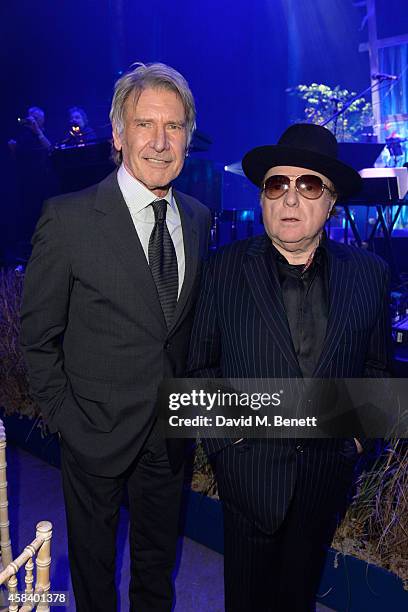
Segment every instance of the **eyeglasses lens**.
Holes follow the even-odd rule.
[[[317,199],[322,195],[323,189],[323,182],[318,176],[312,175],[302,175],[296,179],[295,185],[298,192],[304,197],[308,199]],[[268,178],[265,182],[264,188],[265,194],[268,199],[279,199],[289,189],[290,183],[290,179],[288,176],[280,175],[275,175]]]
[[[296,178],[296,186],[299,193],[305,197],[309,199],[315,199],[319,198],[322,194],[323,190],[323,183],[321,179],[317,176],[313,175],[304,175]]]

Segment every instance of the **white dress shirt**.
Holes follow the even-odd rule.
[[[178,298],[184,281],[185,269],[185,258],[183,238],[180,213],[174,199],[171,186],[166,195],[161,198],[157,196],[132,176],[130,174],[122,163],[118,171],[117,176],[118,184],[128,208],[148,263],[148,248],[150,236],[155,223],[154,211],[151,205],[153,201],[164,199],[167,203],[166,223],[170,235],[174,245],[178,264]]]

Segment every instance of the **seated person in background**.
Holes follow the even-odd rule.
[[[89,126],[86,112],[82,108],[74,106],[69,109],[69,129],[68,133],[62,142],[64,145],[73,146],[93,142],[97,139],[95,131]]]
[[[43,201],[50,195],[51,183],[49,155],[52,145],[45,132],[45,114],[43,110],[35,105],[27,109],[26,117],[18,118],[18,124],[14,138],[8,141],[8,146],[15,163],[15,169],[16,209],[13,215],[12,227],[9,231],[12,235],[11,242],[23,245],[28,245],[40,213]],[[17,256],[24,258],[27,246],[23,246]]]
[[[30,156],[37,153],[47,153],[51,146],[51,143],[44,133],[45,115],[44,111],[37,106],[29,107],[26,118],[18,118],[19,131],[17,137],[8,141],[8,145],[10,150],[15,157],[27,155]]]

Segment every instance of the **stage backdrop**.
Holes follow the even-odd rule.
[[[67,107],[77,105],[86,108],[91,125],[99,135],[110,135],[108,112],[114,81],[134,61],[168,63],[181,71],[189,80],[197,101],[198,127],[212,138],[213,144],[209,152],[201,155],[223,165],[238,161],[250,147],[274,141],[288,123],[302,117],[302,106],[291,89],[299,83],[317,82],[358,91],[369,85],[368,52],[359,53],[358,46],[368,38],[364,3],[347,0],[258,0],[254,1],[184,0],[153,0],[149,2],[130,0],[44,0],[36,3],[26,0],[11,3],[2,2],[0,8],[0,47],[2,86],[2,120],[0,124],[0,213],[2,220],[13,214],[15,203],[12,187],[13,169],[6,142],[16,134],[16,117],[25,115],[28,105],[40,105],[46,112],[46,130],[54,143],[62,138],[67,126]],[[379,0],[381,35],[389,35],[396,21],[394,11],[386,11],[386,0]]]
[[[46,109],[48,129],[54,140],[62,137],[66,123],[66,108],[71,105],[83,106],[87,110],[91,125],[100,132],[108,132],[107,116],[113,83],[119,72],[135,61],[163,61],[177,68],[188,78],[197,99],[199,128],[214,138],[211,157],[223,163],[235,161],[251,146],[274,140],[289,121],[302,115],[296,97],[284,91],[299,83],[322,82],[357,90],[369,84],[368,53],[358,53],[358,43],[367,39],[366,30],[359,31],[365,11],[353,6],[352,0],[284,0],[228,1],[210,0],[194,2],[190,0],[140,2],[135,0],[43,0],[37,3],[21,0],[14,3],[2,3],[0,49],[4,64],[2,68],[4,110],[1,124],[2,142],[13,134],[16,117],[24,113],[28,105],[38,104]]]

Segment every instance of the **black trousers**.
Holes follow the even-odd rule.
[[[179,512],[183,479],[183,469],[174,475],[168,461],[165,442],[154,428],[138,457],[126,473],[114,478],[101,477],[89,474],[82,469],[63,440],[61,446],[63,486],[66,507],[69,559],[77,612],[117,612],[117,597],[115,583],[116,538],[120,507],[126,486],[128,491],[130,518],[130,536],[131,578],[129,592],[131,612],[166,612],[171,611],[174,593],[172,577],[176,556]]]
[[[240,451],[230,447],[220,453],[227,453],[217,459],[217,476],[224,513],[224,562],[225,608],[227,612],[312,612],[315,608],[315,600],[325,563],[326,555],[336,528],[346,509],[353,476],[354,462],[345,459],[340,470],[336,456],[324,462],[317,452],[306,449],[297,457],[297,477],[295,490],[286,514],[279,528],[272,534],[266,533],[249,518],[239,497],[231,494],[231,490],[238,492],[240,476],[234,473],[235,468],[243,471],[246,459]],[[242,490],[242,495],[254,495],[254,490]],[[233,489],[228,485],[233,478],[238,479]],[[328,473],[332,470],[332,478],[326,480]]]

